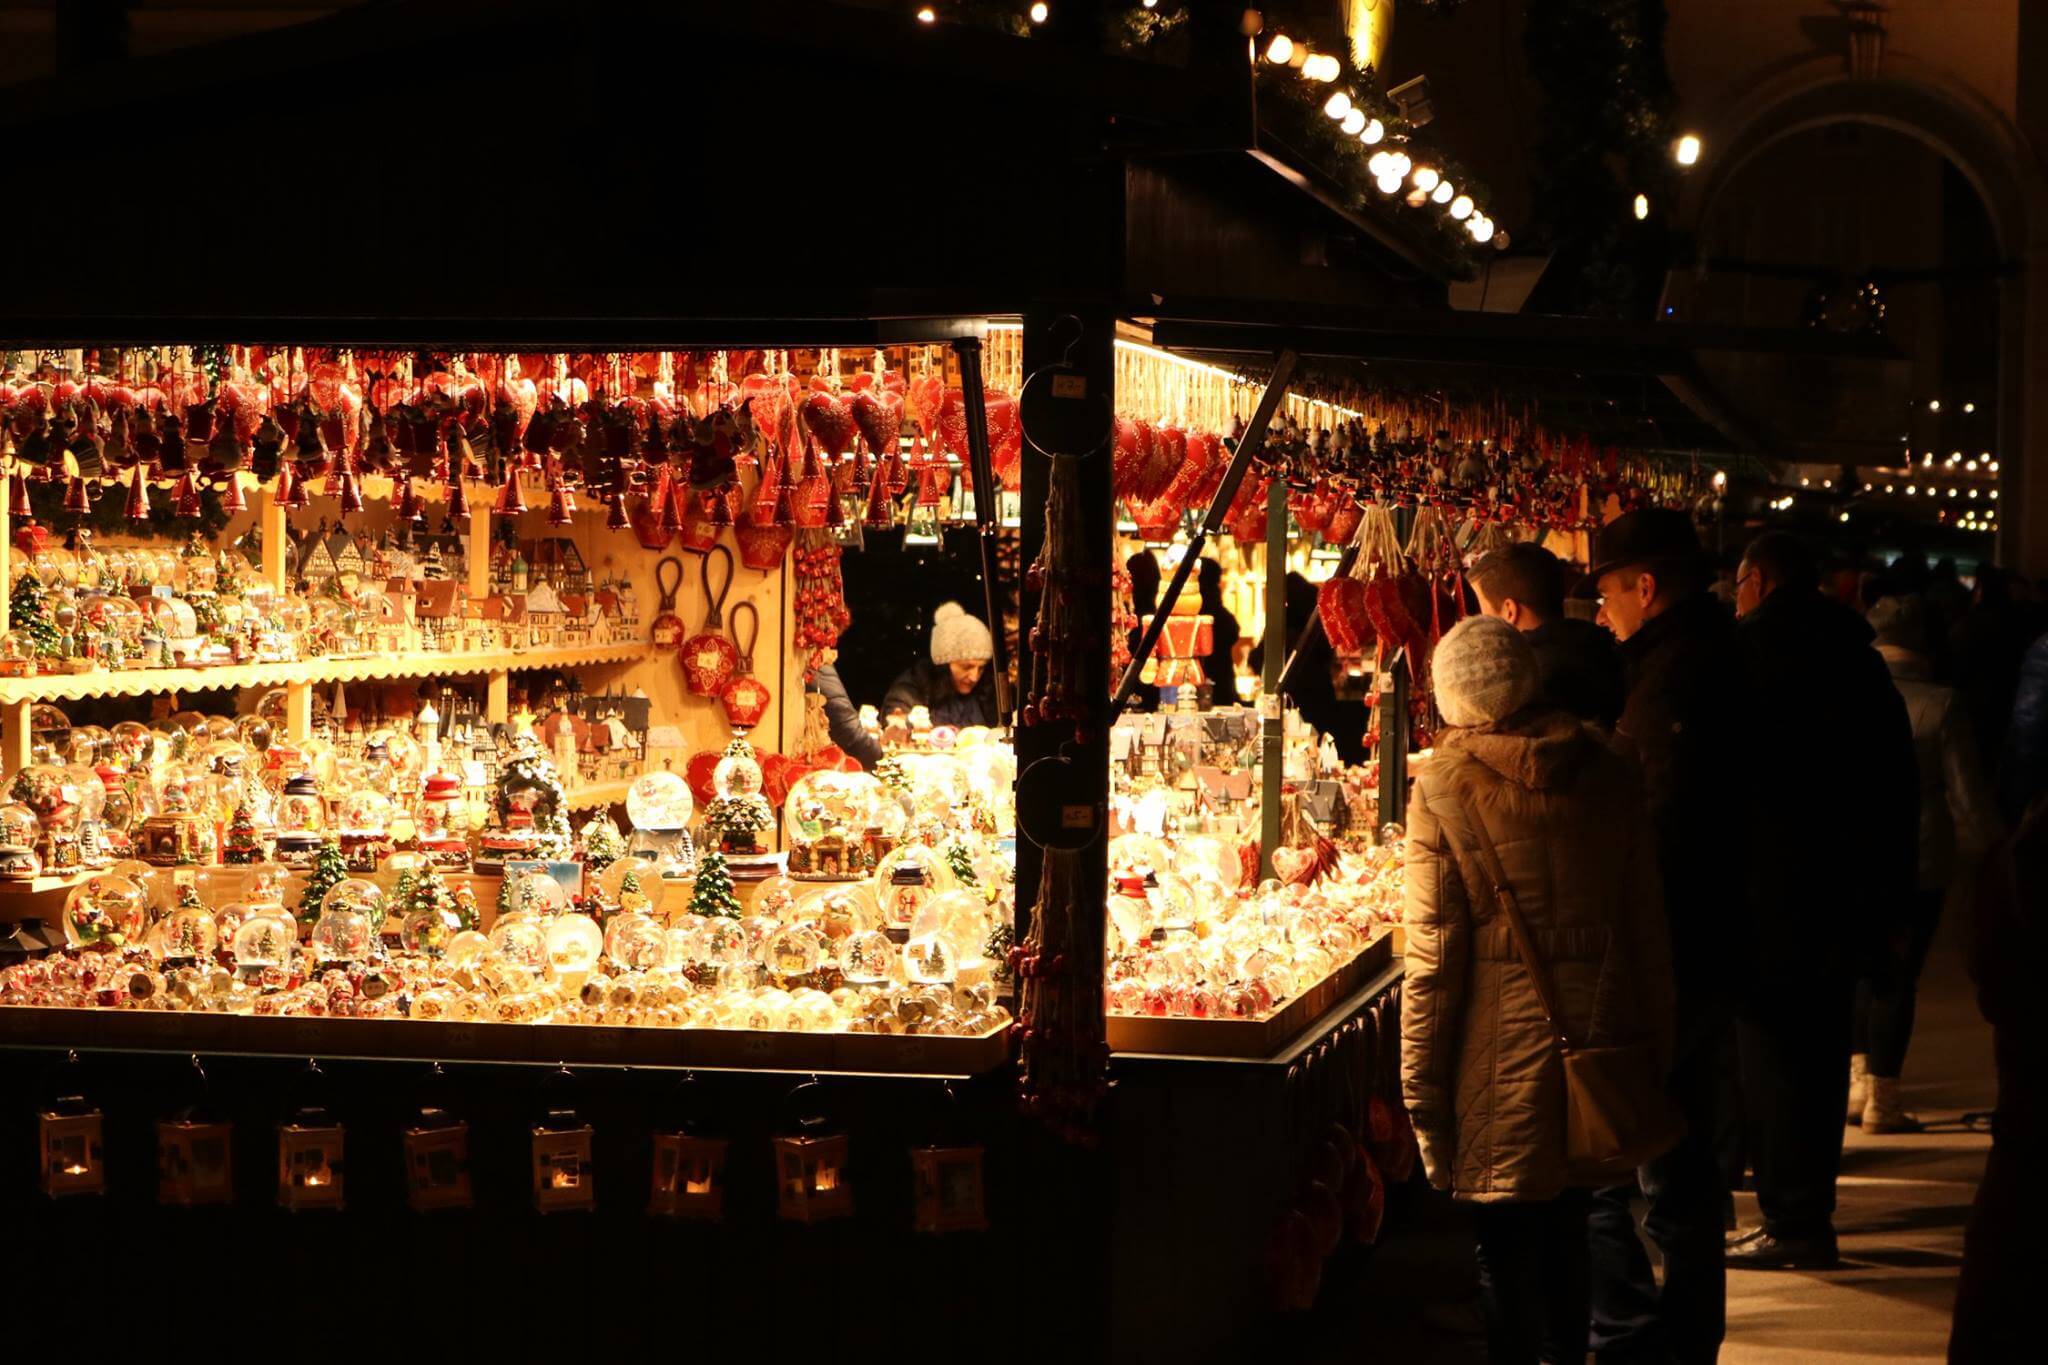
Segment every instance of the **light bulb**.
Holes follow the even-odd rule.
[[[1947,491],[1947,496],[1952,498],[1957,496],[1958,490],[1954,487],[1950,487]]]
[[[1966,414],[1973,414],[1975,410],[1975,406],[1974,402],[1965,402],[1961,410]]]
[[[1839,520],[1845,523],[1850,520],[1850,513],[1844,509],[1839,515]]]
[[[1341,73],[1340,61],[1332,54],[1313,54],[1304,65],[1303,73],[1312,79],[1325,83],[1335,82]]]
[[[1674,158],[1679,165],[1689,167],[1694,165],[1698,162],[1702,149],[1701,139],[1695,134],[1685,134],[1678,138],[1674,147]]]
[[[915,17],[921,23],[929,25],[935,23],[937,15],[931,6],[925,6],[918,10]]]
[[[1491,220],[1483,215],[1476,215],[1470,222],[1469,230],[1476,242],[1483,244],[1489,241],[1494,235],[1494,226]]]
[[[1927,407],[1930,412],[1939,412],[1941,409],[1941,403],[1938,398],[1929,400]]]
[[[1396,151],[1391,154],[1387,165],[1389,174],[1399,177],[1406,177],[1412,166],[1410,158],[1403,152]]]
[[[1439,205],[1447,204],[1452,201],[1455,191],[1454,186],[1449,181],[1439,181],[1431,195],[1432,200]]]
[[[1383,174],[1377,178],[1376,185],[1381,193],[1390,195],[1398,192],[1404,182],[1399,175],[1391,174]]]
[[[1369,121],[1360,136],[1363,142],[1369,145],[1378,144],[1385,136],[1385,127],[1379,119],[1375,118]]]
[[[1387,152],[1383,151],[1374,154],[1368,159],[1367,166],[1368,172],[1376,179],[1383,178],[1387,173],[1387,167],[1391,158]]]
[[[1283,33],[1274,35],[1266,51],[1267,61],[1277,65],[1285,65],[1291,62],[1294,52],[1294,44],[1288,36]]]
[[[1032,24],[1043,24],[1049,16],[1049,6],[1042,0],[1038,0],[1038,2],[1031,5],[1028,13]]]
[[[1412,180],[1413,185],[1426,193],[1435,189],[1440,181],[1440,174],[1433,168],[1425,165],[1414,169]]]
[[[1968,496],[1972,499],[1976,499],[1978,496],[1979,490],[1973,488],[1969,490]]]
[[[1646,195],[1638,193],[1633,200],[1633,215],[1639,221],[1646,220],[1650,212],[1650,204]]]
[[[1343,132],[1349,135],[1356,135],[1362,131],[1366,122],[1366,117],[1363,111],[1354,105],[1343,117],[1341,125]]]
[[[1917,486],[1909,484],[1906,489],[1907,496],[1913,496],[1917,495]]]
[[[1449,207],[1450,214],[1454,220],[1464,220],[1470,217],[1474,211],[1475,205],[1470,196],[1461,194],[1454,198]]]
[[[1337,91],[1331,95],[1324,105],[1325,114],[1335,120],[1343,120],[1352,110],[1351,98],[1344,91]]]
[[[1428,202],[1428,194],[1420,189],[1412,189],[1405,197],[1405,201],[1409,206],[1418,208]]]
[[[1143,8],[1150,10],[1155,8],[1159,0],[1140,0]]]

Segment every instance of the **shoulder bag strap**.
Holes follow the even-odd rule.
[[[1569,1052],[1574,1045],[1565,1027],[1550,970],[1537,951],[1532,936],[1489,833],[1475,808],[1459,793],[1452,793],[1452,799],[1480,845],[1477,859],[1485,876],[1489,879],[1495,903],[1508,923],[1520,957],[1535,986],[1542,1009],[1561,1046]],[[1459,841],[1445,825],[1446,836],[1456,850]]]

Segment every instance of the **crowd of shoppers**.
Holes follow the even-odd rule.
[[[1410,804],[1403,1085],[1431,1181],[1472,1208],[1492,1358],[1714,1361],[1725,1332],[1726,1267],[1823,1270],[1839,1263],[1834,1216],[1845,1118],[1878,1133],[1915,1130],[1899,1094],[1920,975],[1948,890],[1991,848],[1985,887],[2005,912],[1984,917],[2010,939],[2040,938],[2044,912],[2017,890],[2048,877],[2048,643],[2002,576],[1984,569],[1967,589],[1952,564],[1903,560],[1838,592],[1801,541],[1776,533],[1757,538],[1721,588],[1685,513],[1644,508],[1601,529],[1577,594],[1598,599],[1597,627],[1567,610],[1568,567],[1532,543],[1492,552],[1469,575],[1482,613],[1445,635],[1433,662],[1442,729]],[[1651,1049],[1685,1131],[1626,1174],[1577,1162],[1568,1055],[1624,1045]],[[1753,1181],[1761,1223],[1735,1229],[1731,1190]],[[1981,1202],[1970,1237],[1993,1245],[2012,1221]],[[2028,1161],[2001,1163],[2006,1187],[2042,1181]],[[2039,1069],[2037,1048],[2000,1049],[2001,1067]],[[1995,1279],[1982,1275],[1966,1300],[2001,1303]],[[2031,842],[1999,839],[2032,806]],[[1642,1248],[1645,1234],[1664,1262],[1660,1284]]]

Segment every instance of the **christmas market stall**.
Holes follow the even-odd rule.
[[[1175,5],[1176,24],[1018,36],[869,5],[559,7],[402,3],[0,99],[0,128],[115,146],[141,110],[180,100],[291,114],[294,140],[341,173],[313,185],[301,155],[228,157],[218,192],[153,220],[153,250],[22,276],[0,314],[0,572],[1,912],[0,1203],[39,1265],[154,1233],[185,1251],[157,1270],[161,1303],[217,1298],[226,1259],[278,1252],[308,1284],[388,1285],[390,1328],[481,1345],[756,1340],[798,1323],[858,1343],[979,1341],[1146,1359],[1216,1352],[1312,1307],[1331,1255],[1396,1235],[1416,1163],[1397,1097],[1398,766],[1338,763],[1279,706],[1291,548],[1315,533],[1381,603],[1388,676],[1424,651],[1399,629],[1387,573],[1454,576],[1467,516],[1423,516],[1426,484],[1506,468],[1489,420],[1428,422],[1401,398],[1355,401],[1283,344],[1234,366],[1160,339],[1164,299],[1220,323],[1290,300],[1429,316],[1489,223],[1471,200],[1366,206],[1264,134],[1250,97],[1424,155],[1363,71]],[[1204,543],[1228,537],[1231,588],[1267,648],[1256,710],[1195,681],[1216,625],[1180,603]],[[326,1309],[293,1284],[253,1297],[239,1330],[300,1331]],[[1130,545],[1185,545],[1151,611],[1131,600]],[[710,134],[669,98],[683,52],[700,108],[747,111]],[[412,145],[447,106],[508,112]],[[508,1266],[545,1292],[528,1310],[498,1310]],[[334,198],[263,232],[247,208]],[[896,705],[899,667],[937,690]],[[1125,704],[1142,684],[1173,698],[1143,715]]]

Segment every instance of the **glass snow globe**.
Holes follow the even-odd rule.
[[[911,942],[936,937],[942,939],[957,973],[971,970],[986,964],[985,950],[995,926],[994,916],[988,903],[977,892],[956,890],[935,895],[921,910],[908,931]]]
[[[38,816],[25,804],[18,801],[0,802],[0,846],[32,849],[40,842],[41,828]]]
[[[843,977],[848,985],[857,988],[879,988],[891,982],[899,949],[886,933],[879,930],[869,930],[854,935],[845,945],[840,956]]]
[[[515,913],[500,917],[493,925],[488,936],[491,949],[490,960],[505,959],[535,976],[545,973],[550,958],[545,930],[536,918]]]
[[[232,950],[239,970],[245,978],[255,978],[270,970],[281,970],[288,966],[297,941],[297,926],[290,917],[280,912],[260,910],[243,921],[232,939]]]
[[[887,926],[907,929],[928,900],[938,892],[953,889],[954,880],[936,849],[914,843],[900,846],[882,858],[871,880]]]
[[[605,932],[588,916],[580,914],[558,915],[548,922],[544,931],[548,975],[555,980],[574,979],[591,972],[605,948]]]
[[[166,964],[200,962],[211,958],[219,942],[219,927],[214,913],[193,898],[175,907],[149,930],[151,945]]]
[[[694,813],[694,801],[687,783],[680,775],[665,770],[643,774],[632,783],[626,798],[627,813],[634,829],[666,832],[686,829]]]
[[[858,933],[880,929],[883,925],[880,906],[872,886],[867,883],[857,883],[816,891],[798,902],[791,910],[790,917],[815,926],[830,951],[836,954],[838,947]]]
[[[872,872],[878,858],[872,834],[880,832],[883,795],[880,782],[869,774],[821,770],[804,775],[792,786],[784,805],[784,830],[788,848],[787,870],[790,877],[806,880],[860,880]]]
[[[89,877],[70,892],[65,903],[63,925],[68,946],[81,949],[116,949],[139,942],[148,921],[149,901],[144,887],[133,879],[109,872]]]
[[[786,980],[809,976],[817,970],[824,957],[822,936],[808,924],[799,923],[783,927],[769,935],[762,946],[761,959],[769,974]]]
[[[352,963],[364,961],[370,957],[385,918],[385,897],[375,883],[350,877],[329,890],[322,901],[320,913],[312,931],[311,942],[317,959],[323,963]]]
[[[662,966],[666,960],[667,946],[664,928],[652,916],[642,911],[615,914],[604,930],[604,954],[614,968],[623,971],[642,971]]]
[[[407,914],[401,924],[400,941],[404,951],[432,957],[442,957],[453,937],[462,930],[462,918],[450,905],[420,907]]]
[[[353,870],[374,871],[383,857],[391,851],[390,825],[394,807],[389,797],[371,787],[363,786],[350,791],[340,803],[337,835],[349,867]]]
[[[540,919],[560,914],[569,909],[569,896],[562,884],[547,872],[527,872],[514,877],[505,888],[504,905],[507,913]]]
[[[763,793],[766,779],[751,746],[744,739],[734,739],[714,769],[713,784],[716,796],[705,811],[704,822],[707,836],[715,836],[719,848],[737,870],[773,860],[766,853],[766,843],[775,823],[775,813]]]
[[[322,843],[326,822],[326,807],[317,782],[312,774],[301,772],[288,779],[277,809],[278,838],[276,848],[279,861],[291,867],[309,867]]]

